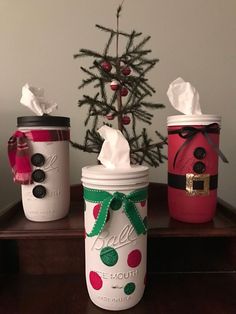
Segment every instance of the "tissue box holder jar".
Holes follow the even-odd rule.
[[[146,271],[147,231],[147,197],[148,175],[148,168],[143,166],[133,166],[129,169],[107,169],[102,165],[97,166],[90,166],[82,168],[82,181],[84,190],[85,208],[85,248],[86,270],[86,280],[88,292],[92,302],[103,309],[112,310],[122,310],[130,308],[137,304],[142,297],[145,289]]]
[[[17,122],[18,130],[25,134],[29,148],[29,154],[32,170],[32,184],[22,184],[21,186],[23,207],[26,218],[32,221],[53,221],[64,217],[68,214],[70,202],[70,190],[69,167],[69,133],[70,119],[66,117],[54,116],[44,115],[46,116],[32,116],[18,117]]]
[[[220,127],[221,118],[216,115],[180,115],[176,116],[169,116],[167,121],[168,127],[168,203],[170,216],[177,220],[192,223],[200,223],[207,222],[213,219],[215,212],[217,200],[218,161],[218,154]]]

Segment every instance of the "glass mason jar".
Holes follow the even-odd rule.
[[[26,116],[17,118],[18,138],[23,134],[27,141],[29,151],[29,155],[32,171],[30,184],[21,184],[23,209],[26,217],[32,221],[52,221],[62,218],[68,214],[70,202],[70,189],[69,166],[69,136],[70,119],[66,117],[54,116],[44,115],[46,116]]]
[[[217,200],[218,163],[220,126],[221,122],[221,117],[216,115],[178,115],[174,116],[169,116],[167,121],[168,129],[168,201],[170,216],[177,220],[192,223],[200,223],[207,222],[213,219],[215,213]]]
[[[86,279],[88,292],[92,302],[103,309],[112,310],[123,310],[132,307],[138,303],[142,297],[145,289],[146,271],[147,237],[147,198],[148,176],[148,168],[143,166],[134,166],[129,169],[108,169],[101,165],[96,166],[90,166],[82,168],[82,181],[84,189],[85,209],[85,230],[86,234],[85,243],[86,271]]]

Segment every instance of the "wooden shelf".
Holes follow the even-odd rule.
[[[133,308],[122,312],[132,314],[160,313],[169,314],[177,313],[186,314],[236,314],[236,212],[226,204],[220,201],[217,205],[217,212],[213,221],[205,224],[189,224],[176,221],[169,217],[167,203],[167,184],[151,183],[149,187],[149,204],[148,208],[149,226],[149,236],[147,257],[148,283],[144,296],[138,305]],[[81,185],[71,186],[71,205],[69,215],[63,219],[57,221],[38,223],[27,220],[24,215],[21,202],[15,205],[0,221],[0,251],[0,305],[0,313],[13,314],[49,314],[53,313],[60,314],[100,314],[108,312],[97,307],[90,301],[87,291],[84,276],[84,252],[83,201]]]
[[[149,187],[149,195],[148,218],[149,229],[148,236],[153,238],[158,237],[232,237],[236,236],[236,212],[220,201],[217,205],[217,212],[215,217],[212,222],[201,224],[194,224],[182,223],[170,218],[168,214],[167,199],[167,185],[155,183],[151,183]],[[57,221],[38,223],[27,220],[24,215],[21,202],[15,205],[12,209],[11,217],[0,221],[0,239],[21,239],[28,238],[32,239],[61,238],[81,238],[84,236],[83,217],[83,205],[82,189],[81,185],[76,185],[71,187],[71,203],[69,215],[63,219]]]
[[[155,275],[150,275],[148,279],[148,284],[143,298],[136,306],[121,313],[134,314],[157,313],[172,314],[176,313],[187,314],[234,314],[236,309],[236,300],[235,296],[236,284],[236,274],[159,274]],[[108,312],[97,307],[90,301],[83,276],[73,275],[29,276],[0,276],[0,283],[1,290],[0,299],[0,313],[35,314],[50,314],[54,313],[59,314],[99,314]]]

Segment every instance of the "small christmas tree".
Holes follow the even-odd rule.
[[[71,141],[72,146],[86,152],[95,153],[99,153],[102,145],[103,140],[97,132],[100,117],[105,118],[108,122],[102,124],[112,125],[108,123],[117,118],[118,129],[123,133],[130,145],[131,159],[132,164],[138,164],[147,163],[148,165],[156,167],[167,158],[162,152],[163,147],[166,142],[166,138],[161,135],[157,130],[155,132],[159,142],[154,142],[148,135],[146,128],[143,128],[140,134],[137,133],[136,126],[138,120],[150,125],[153,115],[146,110],[164,108],[164,104],[153,103],[144,99],[152,96],[155,90],[148,82],[146,75],[156,64],[160,60],[156,59],[149,59],[148,56],[152,51],[144,47],[151,37],[149,36],[142,38],[142,33],[133,30],[130,34],[119,30],[119,22],[122,5],[117,8],[116,19],[117,23],[116,30],[99,25],[95,25],[98,29],[109,34],[108,40],[102,53],[86,49],[81,49],[79,53],[74,55],[74,58],[83,57],[92,57],[93,63],[89,69],[82,67],[80,68],[87,76],[79,87],[80,89],[92,84],[96,91],[93,97],[84,94],[82,99],[78,101],[79,107],[88,106],[88,115],[85,121],[85,126],[91,125],[90,129],[87,129],[83,145]],[[119,55],[119,45],[121,37],[126,40],[126,47],[123,53]],[[110,51],[113,43],[115,43],[115,56],[110,55]]]

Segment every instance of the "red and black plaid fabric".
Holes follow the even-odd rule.
[[[66,141],[70,140],[70,134],[69,130],[33,130],[25,132],[16,131],[13,136],[9,139],[8,144],[8,157],[10,165],[12,169],[14,181],[21,184],[32,184],[31,173],[32,175],[32,169],[30,161],[30,156],[28,144],[29,140],[36,142]]]

